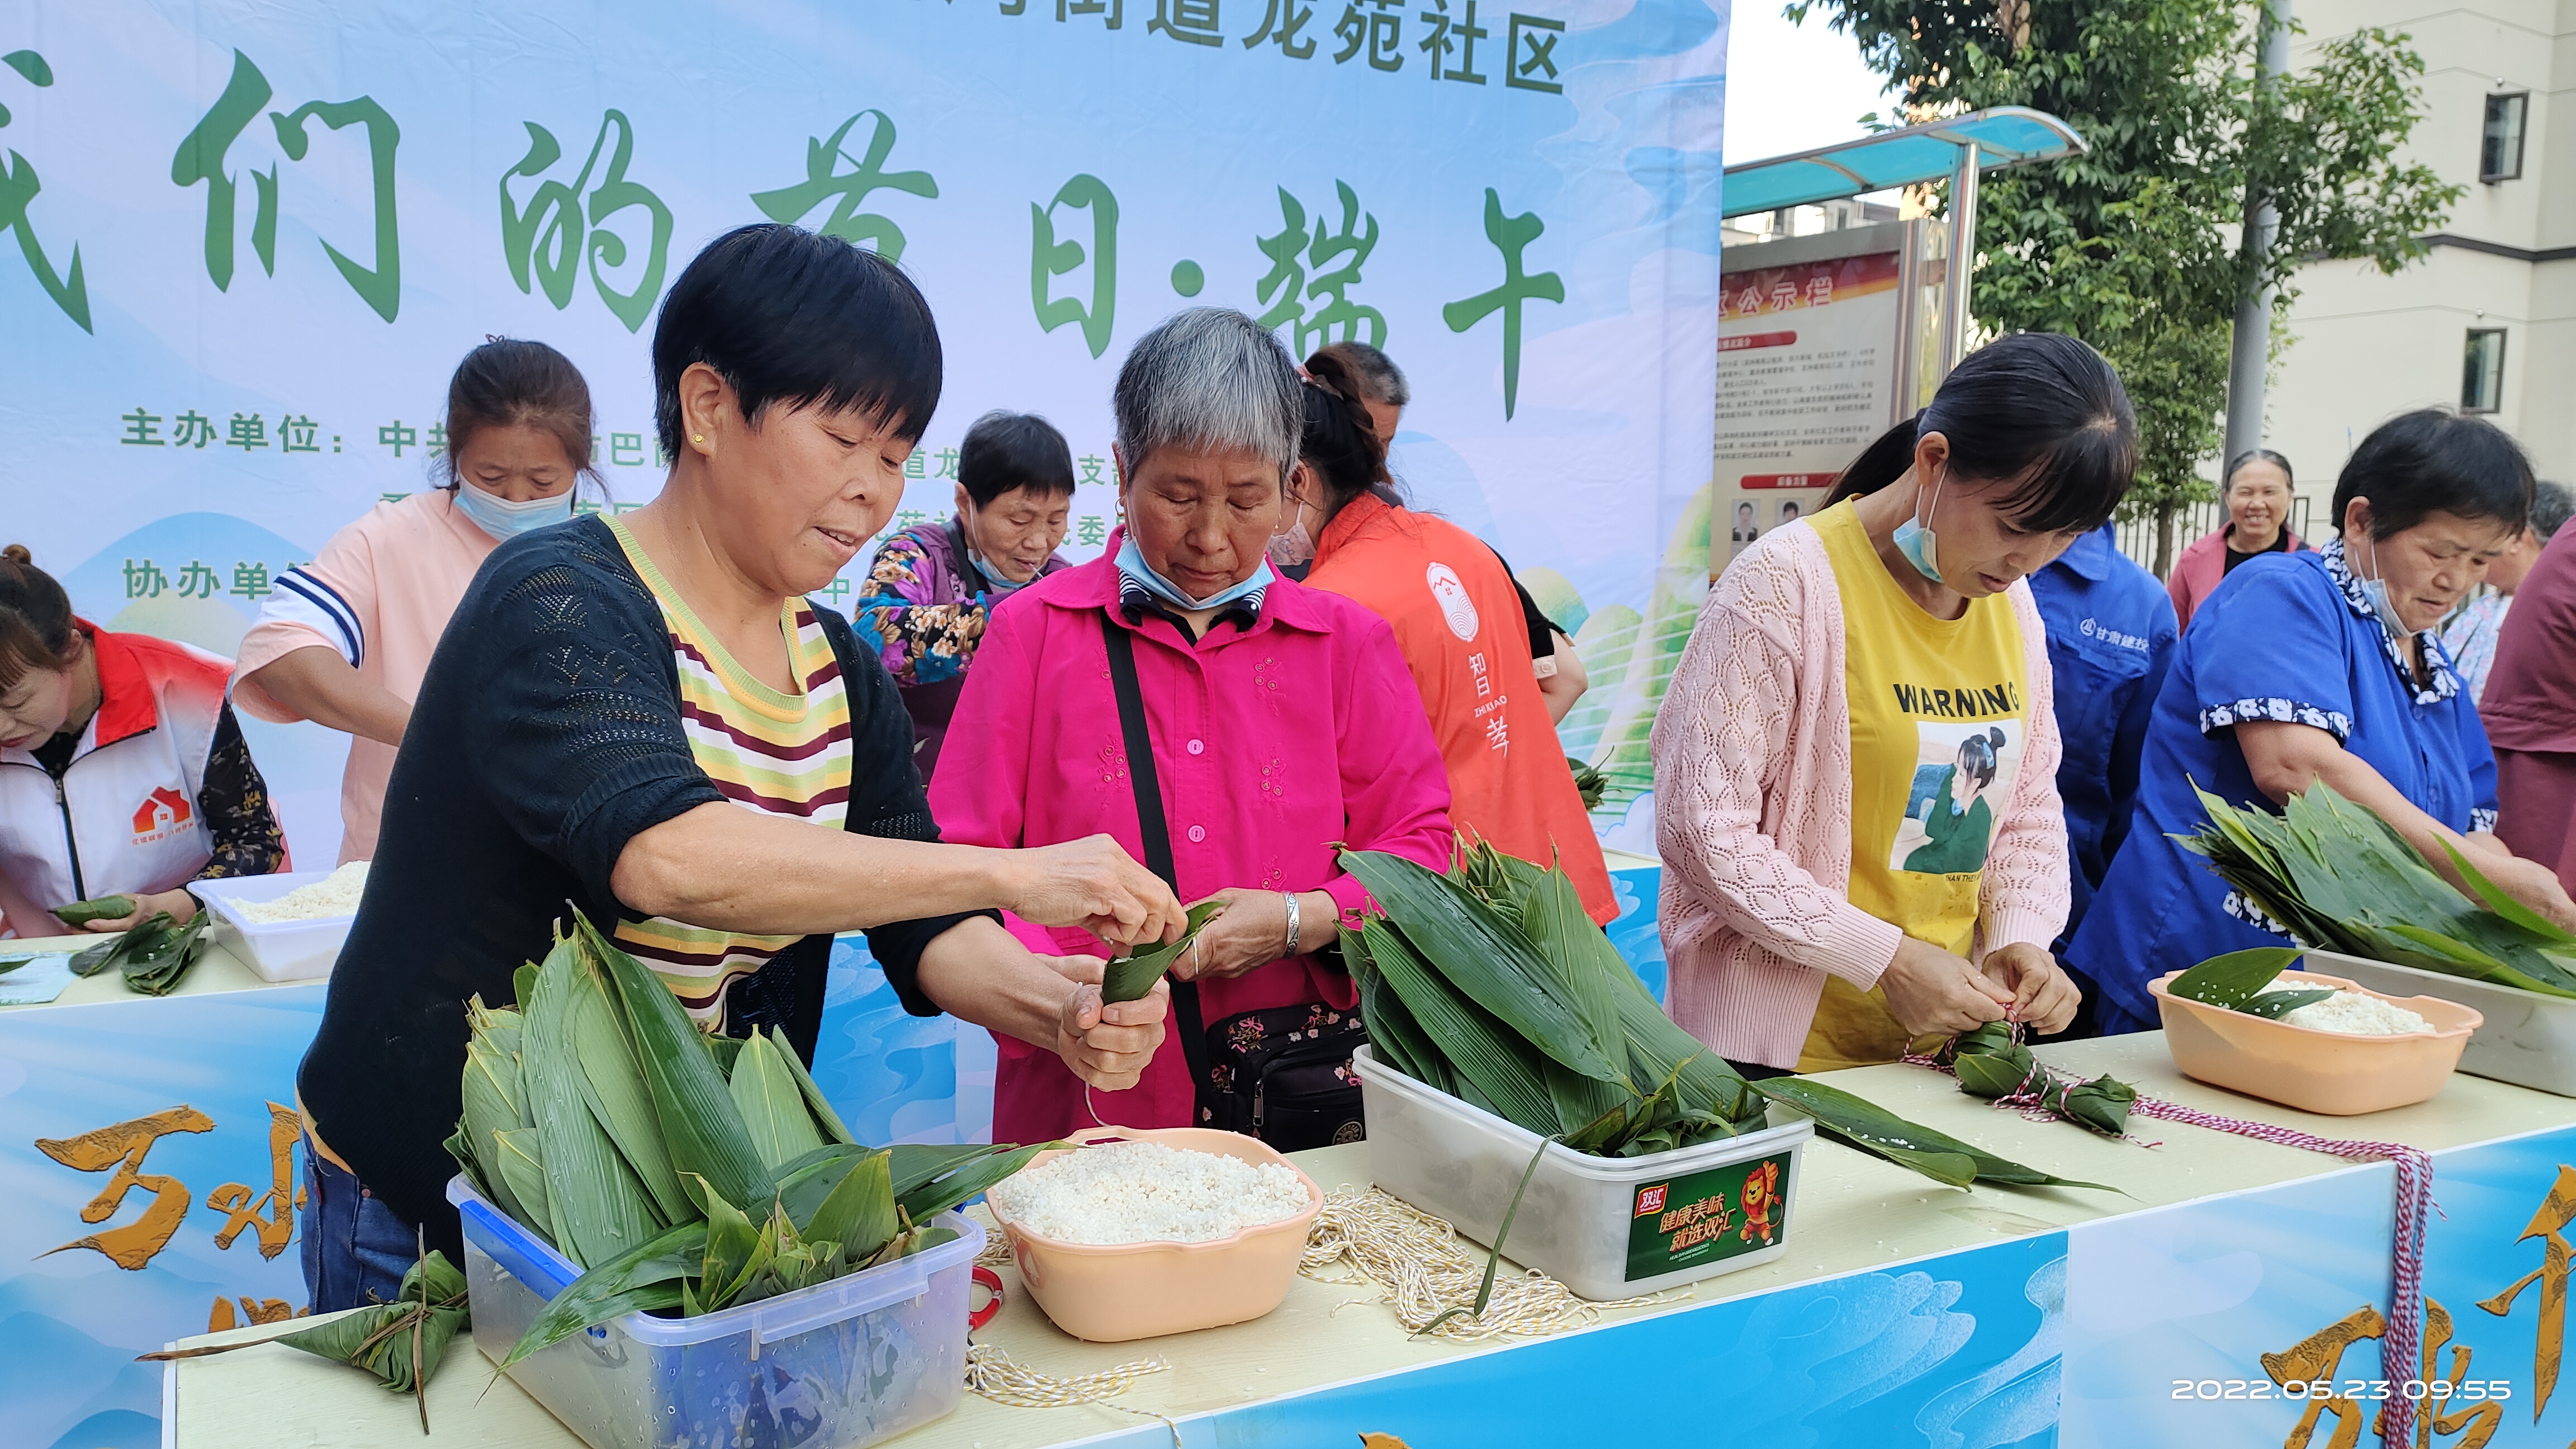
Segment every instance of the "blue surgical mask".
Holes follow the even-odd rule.
[[[458,509],[494,540],[504,542],[520,534],[567,520],[572,517],[573,489],[554,496],[512,502],[469,483],[459,482],[452,496]]]
[[[2403,640],[2412,633],[2397,610],[2382,579],[2374,577],[2360,580],[2361,589],[2376,618],[2394,639]],[[2371,542],[2373,570],[2376,574],[2375,538]]]
[[[1015,581],[993,569],[978,555],[973,552],[970,545],[968,559],[984,582],[986,592],[995,599],[1006,597],[1035,580]]]
[[[1250,576],[1205,599],[1193,599],[1148,566],[1133,536],[1125,537],[1116,561],[1121,574],[1167,605],[1183,611],[1195,611],[1219,607],[1240,599],[1269,585],[1276,578],[1266,558]]]
[[[1910,516],[1898,524],[1892,535],[1892,543],[1914,568],[1931,582],[1939,583],[1943,580],[1937,564],[1937,537],[1929,526]],[[1924,511],[1928,513],[1936,509],[1939,493],[1946,478],[1946,466],[1935,487],[1931,506]]]

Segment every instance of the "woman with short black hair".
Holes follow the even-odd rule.
[[[2073,338],[2033,332],[2000,338],[1959,363],[1925,412],[1878,441],[1851,471],[1852,496],[1764,534],[1713,583],[1653,730],[1657,837],[1666,869],[1662,931],[1672,969],[1667,1011],[1728,1059],[1759,1075],[1895,1061],[1920,1040],[2011,1016],[2051,1032],[2071,1021],[2080,996],[2048,951],[2070,907],[2066,830],[2054,782],[2059,753],[2044,627],[2025,578],[2110,517],[2130,484],[2136,457],[2135,417],[2115,372],[2097,352]]]
[[[863,645],[875,651],[899,688],[915,728],[916,764],[925,782],[931,778],[966,675],[994,608],[1029,583],[1070,565],[1054,551],[1064,540],[1076,484],[1072,457],[1064,436],[1042,417],[994,410],[969,429],[958,456],[954,517],[920,524],[884,539],[872,561],[865,594],[854,608],[854,626]]]
[[[2236,804],[2278,806],[2319,780],[2382,817],[2448,876],[2454,873],[2447,847],[2463,850],[2495,884],[2547,916],[2576,926],[2576,908],[2547,867],[2514,857],[2492,834],[2497,808],[2494,760],[2478,714],[2432,630],[2526,526],[2534,484],[2528,461],[2513,440],[2486,420],[2427,409],[2395,418],[2368,435],[2343,468],[2332,501],[2341,536],[2318,553],[2272,554],[2243,563],[2208,597],[2182,639],[2149,728],[2136,813],[2117,860],[2069,951],[2071,963],[2099,987],[2105,1032],[2152,1029],[2160,1016],[2146,985],[2160,975],[2230,950],[2286,944],[2287,937],[2178,844],[2208,818],[2195,786]]]
[[[458,1119],[468,997],[512,1001],[514,967],[544,954],[569,902],[653,970],[704,1030],[740,1034],[762,1024],[813,1057],[832,934],[859,930],[909,1010],[951,1013],[1041,1049],[1074,1079],[1112,1089],[1134,1083],[1161,1038],[1165,993],[1103,1007],[1099,959],[1037,958],[1001,929],[996,908],[1121,944],[1177,936],[1182,914],[1170,891],[1101,835],[1021,852],[941,844],[911,760],[911,728],[890,679],[837,615],[808,601],[889,518],[941,387],[941,348],[927,302],[894,265],[838,239],[758,224],[719,237],[666,294],[653,344],[658,423],[673,470],[656,500],[620,518],[588,517],[503,544],[475,578],[431,661],[392,773],[379,851],[298,1084],[309,1137],[303,1262],[317,1312],[393,1296],[420,1232],[458,1254],[458,1217],[441,1192],[456,1166],[441,1145]]]

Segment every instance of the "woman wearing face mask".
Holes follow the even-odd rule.
[[[1656,824],[1666,874],[1661,925],[1671,968],[1669,1014],[1727,1058],[1758,1075],[1894,1061],[1916,1041],[2008,1017],[2054,1032],[2073,1018],[2080,996],[2048,951],[2070,908],[2066,831],[2054,781],[2059,751],[2044,630],[2025,578],[2109,518],[2130,485],[2136,452],[2133,410],[2110,364],[2078,340],[2036,333],[2005,336],[1959,363],[1925,412],[1873,447],[1911,458],[1894,481],[1766,533],[1714,582],[1653,729]],[[1922,815],[1958,811],[1933,836]]]
[[[458,1211],[444,1200],[466,1043],[465,1002],[513,1000],[513,968],[539,956],[574,907],[650,969],[702,1031],[740,1036],[760,1025],[811,1060],[821,1020],[831,936],[861,929],[899,999],[915,1014],[952,1013],[1033,1045],[1081,1082],[1130,1085],[1159,1040],[1166,993],[1103,1006],[1099,962],[1034,959],[995,919],[998,909],[1123,943],[1178,937],[1182,912],[1169,890],[1102,838],[1008,853],[942,844],[911,762],[911,729],[891,682],[840,617],[807,597],[839,575],[901,502],[905,462],[938,403],[943,360],[930,308],[909,279],[875,253],[791,227],[753,224],[712,241],[663,294],[651,351],[659,437],[672,469],[656,499],[624,517],[591,516],[502,545],[470,586],[425,677],[388,799],[382,845],[297,1082],[310,1148],[300,1235],[316,1312],[392,1297],[419,1239],[461,1253]]]
[[[124,893],[138,901],[134,913],[87,923],[92,932],[124,931],[161,911],[187,921],[198,909],[185,884],[197,880],[272,873],[285,867],[285,845],[263,782],[223,693],[226,667],[220,657],[146,635],[111,633],[75,616],[63,588],[14,542],[0,551],[0,934],[28,937],[61,934],[67,929],[49,912],[72,902]]]
[[[333,536],[315,560],[281,576],[239,649],[233,672],[234,699],[243,711],[272,722],[314,721],[353,736],[343,777],[341,862],[372,859],[391,768],[433,650],[471,580],[498,542],[571,517],[577,478],[591,475],[592,406],[586,382],[571,361],[545,343],[495,338],[469,352],[450,380],[442,486],[378,505]]]
[[[2167,585],[2181,625],[2187,627],[2196,609],[2222,581],[2247,561],[2268,553],[2297,553],[2303,545],[2286,523],[2293,495],[2293,477],[2289,461],[2280,453],[2257,448],[2235,458],[2224,473],[2223,494],[2230,520],[2215,531],[2189,544],[2174,563]]]
[[[2134,820],[2100,894],[2069,949],[2071,963],[2099,987],[2105,1032],[2151,1029],[2159,1018],[2147,982],[2225,951],[2288,944],[2172,837],[2193,833],[2207,821],[2194,784],[2235,804],[2280,805],[2318,780],[2375,812],[2449,875],[2447,846],[2462,849],[2495,884],[2549,917],[2576,927],[2576,908],[2547,867],[2514,857],[2492,834],[2497,804],[2494,760],[2476,710],[2432,631],[2525,527],[2534,484],[2522,450],[2490,422],[2429,409],[2396,417],[2365,438],[2341,473],[2332,501],[2341,536],[2322,551],[2253,560],[2211,596],[2181,641],[2149,727]]]
[[[944,523],[925,523],[891,536],[880,545],[871,565],[867,596],[857,602],[853,621],[862,643],[874,649],[897,684],[915,727],[915,762],[925,781],[931,777],[968,668],[994,606],[1026,585],[1069,564],[1054,552],[1065,536],[1075,484],[1072,456],[1063,435],[1041,417],[997,411],[984,415],[969,429],[958,456],[955,517]]]
[[[1393,852],[1437,870],[1448,866],[1453,842],[1440,756],[1388,624],[1350,600],[1277,577],[1264,551],[1282,525],[1283,490],[1297,459],[1303,407],[1298,374],[1276,337],[1240,312],[1205,307],[1180,312],[1136,342],[1113,395],[1124,523],[1103,556],[1038,582],[993,616],[957,708],[930,801],[947,839],[997,848],[1037,846],[1104,832],[1170,877],[1182,899],[1224,905],[1172,969],[1175,1050],[1158,1053],[1132,1091],[1090,1091],[1050,1056],[1002,1039],[995,1093],[996,1140],[1044,1141],[1105,1121],[1145,1128],[1214,1123],[1288,1147],[1320,1146],[1359,1118],[1347,1061],[1355,988],[1333,951],[1338,926],[1367,896],[1336,859],[1339,848]],[[1103,946],[1083,931],[1009,922],[1038,953],[1100,955]],[[1325,1054],[1286,1070],[1285,1052]]]
[[[1270,558],[1282,566],[1314,560],[1306,584],[1356,601],[1391,624],[1440,748],[1452,796],[1450,819],[1457,829],[1531,862],[1564,864],[1594,922],[1607,925],[1620,911],[1601,853],[1539,687],[1514,584],[1495,552],[1466,530],[1403,506],[1386,474],[1384,445],[1369,423],[1359,377],[1327,351],[1307,359],[1301,455],[1290,481],[1290,527],[1271,544]]]

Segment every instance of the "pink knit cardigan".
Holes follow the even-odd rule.
[[[1821,538],[1803,521],[1765,535],[1713,582],[1652,730],[1656,830],[1663,863],[1660,924],[1670,969],[1666,1008],[1676,1021],[1728,1059],[1794,1067],[1828,972],[1864,990],[1878,982],[1903,934],[1848,901],[1853,794],[1844,625],[1835,577]],[[2070,903],[2068,850],[2055,776],[2060,754],[2044,626],[2026,582],[2009,589],[2026,657],[2028,739],[1983,872],[1977,954],[2009,942],[2047,946],[2064,926]]]

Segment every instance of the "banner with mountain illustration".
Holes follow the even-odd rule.
[[[1727,0],[739,0],[465,6],[434,0],[27,0],[0,14],[0,377],[9,541],[26,542],[93,621],[231,651],[276,577],[374,502],[439,482],[445,385],[457,358],[491,333],[544,339],[571,355],[592,383],[607,507],[650,499],[666,467],[653,438],[648,347],[657,302],[700,246],[729,227],[769,217],[837,233],[901,261],[931,298],[946,343],[947,392],[913,461],[901,525],[947,512],[960,438],[991,407],[1043,412],[1068,433],[1080,464],[1070,552],[1095,553],[1115,517],[1108,400],[1116,368],[1137,335],[1187,304],[1242,307],[1299,352],[1354,336],[1386,348],[1414,385],[1395,464],[1417,500],[1489,539],[1580,641],[1597,686],[1566,743],[1617,768],[1605,825],[1627,812],[1668,644],[1658,562],[1710,460],[1719,289],[1719,185]],[[249,725],[301,858],[333,856],[340,736]],[[867,556],[827,592],[845,604]]]

